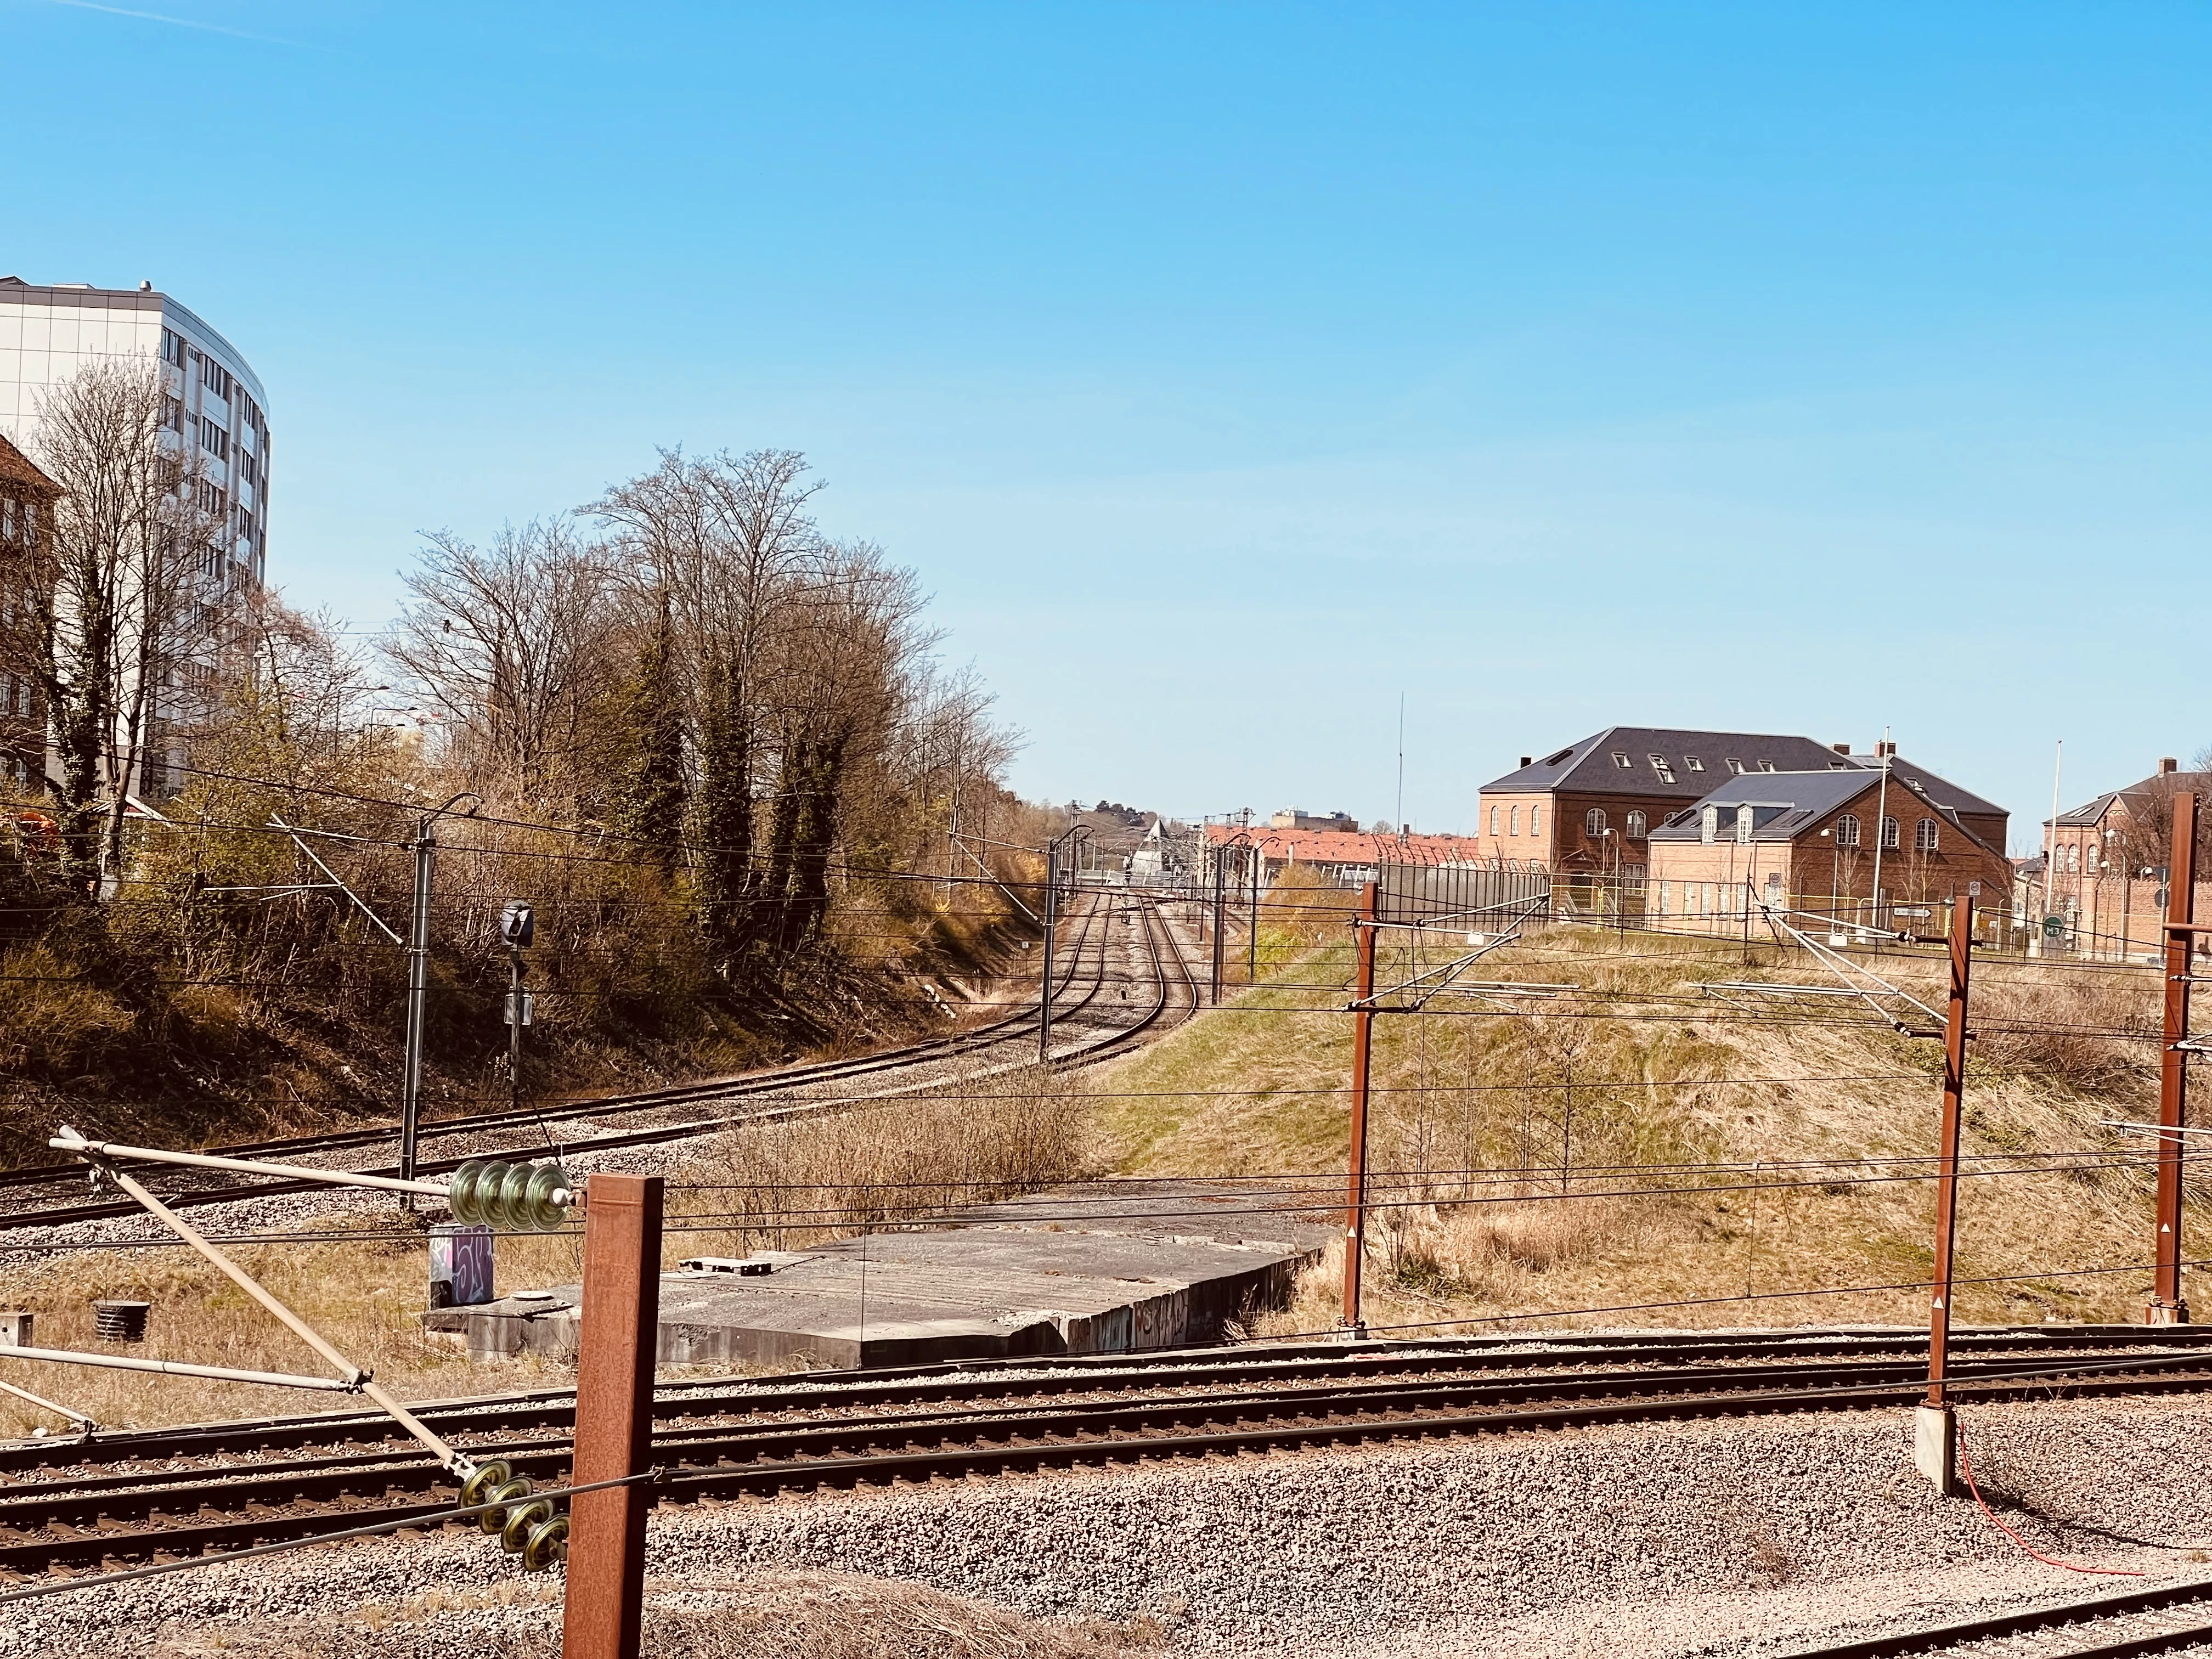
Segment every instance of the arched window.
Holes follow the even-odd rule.
[[[1840,814],[1834,825],[1834,838],[1838,848],[1857,848],[1860,844],[1860,821],[1855,814]]]
[[[2076,844],[2069,846],[2066,851],[2067,873],[2078,873],[2080,867],[2080,847]]]
[[[1917,852],[1923,854],[1932,853],[1937,849],[1939,832],[1937,821],[1931,817],[1922,817],[1917,822],[1915,846]]]
[[[1626,815],[1626,835],[1628,839],[1639,841],[1646,838],[1648,822],[1646,814],[1640,811],[1632,811]]]
[[[1529,834],[1534,836],[1541,835],[1540,818],[1541,808],[1540,805],[1531,805],[1529,811]]]
[[[1501,809],[1493,804],[1490,815],[1490,834],[1494,837],[1500,835]]]
[[[1735,813],[1735,840],[1738,844],[1750,844],[1754,826],[1754,813],[1752,806],[1747,804],[1738,805]]]
[[[1510,833],[1516,837],[1521,834],[1520,823],[1521,809],[1517,804],[1510,808]]]
[[[1899,820],[1893,817],[1884,816],[1881,822],[1881,845],[1884,849],[1897,849],[1900,844],[1900,832]]]
[[[1586,811],[1585,823],[1586,836],[1594,839],[1601,836],[1607,827],[1607,817],[1603,809],[1593,807]]]

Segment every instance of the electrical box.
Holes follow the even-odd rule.
[[[532,906],[528,902],[509,901],[505,904],[501,919],[501,940],[510,949],[529,948],[534,942],[534,917]]]
[[[532,1026],[534,1023],[534,993],[528,990],[509,991],[507,996],[505,1023],[510,1025]]]
[[[429,1275],[428,1305],[433,1309],[482,1304],[494,1300],[494,1252],[492,1228],[483,1225],[441,1224],[432,1227],[429,1243]]]

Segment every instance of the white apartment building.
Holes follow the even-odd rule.
[[[255,590],[265,581],[270,453],[266,393],[249,363],[223,336],[181,303],[143,283],[137,289],[102,289],[86,284],[34,285],[9,275],[0,277],[0,430],[35,461],[39,457],[43,399],[86,366],[102,358],[141,357],[161,362],[173,441],[192,456],[190,477],[202,512],[220,527],[204,586],[207,652],[189,654],[212,659],[226,601]],[[168,718],[190,714],[195,683],[204,686],[212,662],[186,659],[163,672],[136,787],[150,795],[173,785],[169,769],[185,764],[182,749],[159,736]]]
[[[266,393],[249,364],[224,337],[174,299],[143,284],[137,289],[100,289],[85,283],[34,286],[10,275],[0,277],[0,430],[36,459],[41,402],[46,394],[95,358],[156,356],[167,365],[173,426],[187,443],[198,446],[202,478],[224,493],[230,528],[231,581],[264,581],[270,450]]]

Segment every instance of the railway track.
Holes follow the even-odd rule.
[[[1893,1331],[1828,1334],[1309,1346],[930,1366],[890,1373],[819,1374],[781,1381],[720,1380],[661,1388],[655,1404],[654,1460],[664,1470],[660,1502],[726,1500],[1027,1470],[1626,1422],[1900,1406],[1924,1376],[1924,1339]],[[452,1479],[373,1414],[347,1413],[106,1436],[90,1443],[21,1442],[0,1447],[0,1572],[24,1577],[214,1551],[427,1516],[453,1501]],[[2040,1328],[1964,1332],[1954,1337],[1954,1395],[1966,1402],[2198,1389],[2212,1385],[2212,1342],[2133,1328],[2087,1328],[2057,1337]],[[498,1456],[542,1485],[566,1473],[574,1398],[556,1390],[422,1406],[422,1419],[477,1457]]]
[[[1904,1659],[1923,1655],[1959,1656],[1963,1659],[2003,1656],[2003,1659],[2130,1659],[2143,1656],[2212,1650],[2212,1579],[2197,1579],[2092,1597],[1935,1627],[1797,1650],[1785,1659]]]
[[[596,1125],[742,1100],[766,1103],[561,1139],[558,1151],[568,1159],[699,1138],[750,1121],[834,1109],[854,1098],[839,1087],[859,1079],[875,1083],[864,1099],[910,1093],[963,1077],[981,1078],[1030,1063],[1036,1042],[1037,1012],[1029,1006],[986,1024],[866,1056],[789,1066],[757,1074],[520,1110],[473,1115],[422,1125],[416,1169],[424,1176],[448,1174],[472,1158],[543,1154],[552,1125]],[[1085,908],[1057,971],[1065,981],[1053,998],[1054,1062],[1063,1066],[1091,1064],[1121,1052],[1196,1007],[1195,983],[1180,945],[1156,904],[1106,897]],[[138,1206],[123,1200],[52,1200],[44,1195],[84,1180],[82,1170],[65,1166],[0,1171],[0,1235],[138,1217]],[[364,1147],[392,1146],[398,1131],[388,1126],[200,1149],[229,1157],[324,1163],[377,1175],[397,1176],[397,1162],[362,1164],[344,1156]],[[163,1175],[156,1188],[173,1207],[200,1206],[328,1192],[312,1181]],[[1133,1006],[1104,994],[1118,980],[1114,969],[1116,921],[1136,936],[1121,941],[1125,957],[1151,981],[1148,1000]]]

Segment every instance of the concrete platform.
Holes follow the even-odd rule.
[[[964,1211],[954,1224],[746,1259],[743,1272],[705,1267],[663,1274],[658,1358],[666,1364],[792,1363],[839,1370],[963,1358],[1162,1348],[1213,1340],[1227,1321],[1286,1304],[1297,1270],[1341,1231],[1322,1210],[1308,1219],[1255,1212],[1282,1194],[1214,1184],[1132,1187],[1106,1182]],[[580,1286],[568,1285],[424,1315],[426,1328],[465,1341],[472,1358],[492,1359],[528,1352],[572,1358],[578,1348]]]

